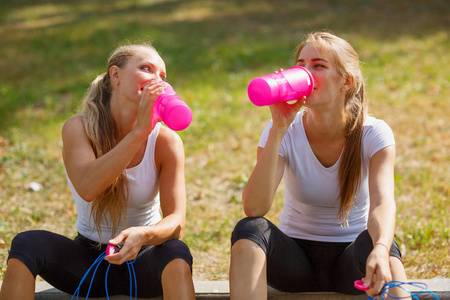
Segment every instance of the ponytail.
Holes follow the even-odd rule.
[[[309,34],[305,40],[297,47],[296,54],[296,62],[301,51],[307,44],[311,44],[322,51],[327,56],[343,77],[351,77],[353,81],[353,85],[347,90],[345,97],[345,115],[346,119],[344,127],[346,140],[339,168],[338,179],[340,188],[338,199],[340,203],[339,209],[337,217],[342,225],[347,225],[348,214],[353,204],[360,187],[361,179],[361,169],[362,137],[364,121],[367,114],[367,102],[365,93],[364,82],[361,72],[359,58],[356,52],[350,44],[344,40],[328,32],[318,32]]]
[[[86,132],[91,142],[96,158],[101,157],[111,150],[120,142],[117,127],[110,109],[110,103],[112,91],[112,86],[109,71],[112,66],[116,66],[119,68],[124,68],[133,56],[136,50],[143,47],[156,51],[151,45],[145,44],[127,45],[117,48],[111,55],[109,59],[106,72],[98,76],[92,83],[85,97],[81,107],[81,112]],[[102,239],[101,224],[104,222],[111,227],[114,235],[116,234],[121,222],[125,222],[126,218],[128,190],[127,178],[124,170],[108,187],[91,202],[91,217],[94,222],[94,229]]]

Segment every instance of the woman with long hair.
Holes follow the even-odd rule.
[[[70,189],[75,201],[78,216],[77,225],[78,234],[74,240],[51,232],[39,230],[20,233],[12,241],[6,273],[0,294],[0,299],[34,299],[35,277],[39,275],[55,287],[70,294],[74,294],[84,274],[109,244],[121,247],[119,251],[105,257],[106,262],[99,265],[89,295],[95,297],[106,296],[105,277],[108,273],[108,295],[130,294],[128,261],[133,261],[137,283],[137,296],[148,298],[163,294],[165,299],[195,299],[192,277],[192,257],[186,244],[179,240],[185,227],[186,198],[184,171],[185,156],[183,144],[178,134],[157,122],[152,112],[154,102],[165,88],[166,70],[164,62],[153,46],[145,44],[120,46],[110,56],[106,71],[93,81],[81,107],[81,114],[67,120],[62,129],[63,150],[62,154]],[[86,280],[80,287],[79,296],[87,295],[90,281]]]
[[[384,283],[392,279],[406,280],[399,249],[394,239],[395,217],[394,174],[395,143],[392,131],[384,121],[368,116],[364,82],[357,53],[348,42],[328,32],[311,33],[297,48],[295,63],[308,69],[314,78],[314,90],[310,96],[293,102],[270,105],[272,119],[262,133],[258,146],[256,164],[243,193],[244,212],[248,216],[237,224],[232,235],[230,274],[231,299],[267,299],[267,284],[281,291],[297,292],[331,291],[349,294],[364,293],[354,287],[355,280],[363,280],[369,295],[378,294]],[[285,200],[278,227],[264,217],[270,209],[277,189],[283,177],[285,185]]]

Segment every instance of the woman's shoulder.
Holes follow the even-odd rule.
[[[160,126],[160,127],[156,143],[157,143],[157,147],[165,149],[176,148],[174,149],[178,148],[183,147],[183,143],[181,138],[178,133],[164,126]]]
[[[362,135],[363,148],[368,152],[370,157],[379,150],[390,145],[395,145],[395,140],[393,132],[389,125],[382,119],[378,119],[372,116],[368,116],[364,122],[363,137]]]
[[[383,131],[387,130],[390,131],[391,129],[389,125],[383,120],[381,119],[377,119],[376,117],[369,115],[368,115],[365,120],[364,125],[364,130],[366,131],[370,130]]]
[[[80,132],[81,129],[83,133],[84,131],[84,126],[83,117],[82,115],[78,115],[70,118],[65,122],[62,128],[62,133],[63,135],[68,134],[73,134],[79,132]]]
[[[83,122],[83,115],[76,115],[71,117],[65,121],[65,124],[71,124],[69,125],[78,124],[82,124]]]
[[[184,146],[181,137],[174,131],[164,126],[161,126],[157,138],[155,148],[155,164],[158,171],[162,170],[160,165],[165,164],[169,165],[173,164],[177,165],[180,161],[184,161]]]

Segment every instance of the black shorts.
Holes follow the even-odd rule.
[[[22,232],[13,239],[8,259],[13,258],[21,260],[30,270],[35,277],[39,275],[56,288],[70,294],[74,294],[83,276],[99,255],[105,251],[107,245],[102,245],[100,250],[97,243],[79,235],[73,240],[58,234],[41,230]],[[187,245],[179,240],[170,240],[160,245],[154,246],[143,246],[133,264],[137,283],[137,298],[152,298],[162,295],[161,275],[166,265],[175,258],[183,259],[192,267],[192,257]],[[125,262],[121,265],[111,265],[108,274],[108,295],[114,295],[121,294],[130,296],[130,278],[128,266]],[[109,265],[108,261],[103,261],[96,272],[91,290],[89,295],[93,297],[102,297],[106,296],[105,287],[106,270]],[[89,274],[80,289],[79,296],[85,296],[91,281],[93,270]]]
[[[279,290],[289,292],[337,292],[347,294],[361,294],[365,293],[354,287],[354,281],[359,280],[365,276],[365,268],[366,260],[373,247],[372,241],[367,230],[363,231],[354,242],[324,242],[290,238],[271,222],[264,218],[245,218],[237,224],[232,234],[231,241],[232,245],[240,239],[248,239],[258,244],[266,254],[267,260],[267,280],[269,285]],[[390,250],[390,255],[401,259],[401,254],[397,244],[394,240]]]

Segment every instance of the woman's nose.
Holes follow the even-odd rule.
[[[307,64],[303,67],[305,68],[310,72],[314,71],[313,70],[313,68],[311,64]]]
[[[161,81],[161,78],[156,74],[149,74],[146,79],[147,82],[150,83],[155,83]]]

